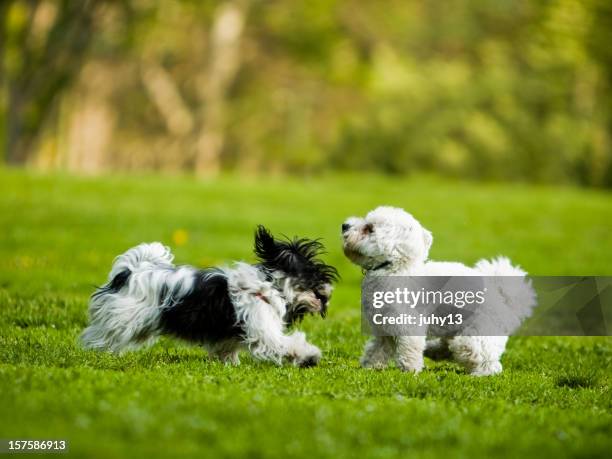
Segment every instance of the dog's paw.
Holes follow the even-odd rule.
[[[361,358],[360,363],[361,367],[365,369],[381,370],[386,368],[387,366],[387,362],[383,360],[372,360],[365,358]]]
[[[315,346],[310,346],[310,349],[305,353],[301,355],[296,356],[294,360],[294,364],[299,367],[303,368],[315,366],[320,362],[322,355],[321,351]]]
[[[289,345],[286,352],[285,357],[288,361],[292,362],[296,367],[310,367],[318,364],[322,355],[321,350],[307,341],[304,333],[300,332],[294,332],[290,337]]]
[[[225,365],[230,366],[238,366],[240,365],[240,361],[238,353],[237,352],[235,353],[227,354],[227,355],[220,357],[220,359]]]
[[[318,365],[319,362],[321,358],[321,355],[312,355],[296,361],[296,365],[301,368],[313,367],[314,366]]]
[[[473,376],[489,376],[501,373],[503,369],[501,363],[497,361],[498,362],[485,362],[478,365],[471,370],[470,373]]]
[[[209,356],[213,359],[215,359],[229,366],[236,366],[240,365],[239,352],[236,348],[231,350],[209,350]]]
[[[404,372],[413,373],[415,374],[420,373],[424,366],[424,362],[422,358],[420,359],[397,359],[397,365],[400,370]]]
[[[421,372],[423,368],[422,366],[410,366],[398,365],[398,367],[402,372],[417,374]]]

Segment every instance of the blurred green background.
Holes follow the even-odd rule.
[[[91,173],[138,170],[192,172],[200,176],[213,176],[226,169],[251,174],[316,174],[328,169],[378,171],[395,175],[424,171],[473,179],[565,183],[608,188],[612,186],[612,3],[606,0],[498,1],[455,0],[433,1],[282,0],[191,1],[113,0],[5,0],[0,3],[0,135],[6,164]]]

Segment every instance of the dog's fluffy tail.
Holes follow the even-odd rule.
[[[526,278],[527,274],[520,266],[514,266],[508,258],[502,256],[489,260],[482,259],[476,263],[475,267],[483,276],[487,276],[487,282],[502,296],[504,304],[508,307],[520,322],[530,316],[537,303],[537,298],[530,279]],[[514,279],[503,279],[509,276]]]
[[[160,307],[168,279],[172,278],[175,283],[186,280],[189,274],[182,269],[177,270],[172,263],[173,257],[169,249],[158,242],[141,244],[130,249],[115,259],[108,277],[108,282],[92,295],[89,305],[90,324],[81,335],[81,341],[85,348],[102,350],[119,351],[134,345],[141,344],[156,336],[161,311]]]
[[[157,242],[151,243],[143,243],[128,250],[124,253],[115,258],[112,268],[109,274],[109,283],[118,275],[126,271],[130,272],[155,267],[173,267],[173,261],[174,257],[169,248]]]

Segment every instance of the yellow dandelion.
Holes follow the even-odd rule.
[[[177,246],[181,246],[185,245],[188,241],[189,237],[189,233],[186,230],[182,229],[178,229],[173,232],[172,237],[173,242]]]

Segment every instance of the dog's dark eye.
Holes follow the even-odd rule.
[[[374,228],[373,224],[369,223],[363,227],[363,232],[369,234],[373,232],[374,232]]]

